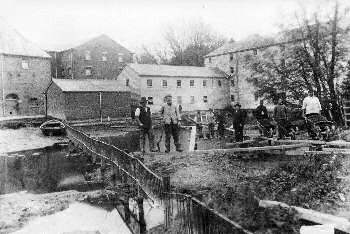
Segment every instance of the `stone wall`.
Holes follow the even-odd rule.
[[[41,115],[45,114],[45,98],[44,93],[51,80],[50,58],[41,58],[22,56],[3,55],[4,60],[3,64],[0,68],[3,67],[3,71],[0,73],[3,75],[3,79],[0,83],[1,88],[0,91],[1,99],[0,112],[0,116],[23,115]],[[28,67],[22,67],[22,61],[28,62]],[[16,100],[14,99],[15,95],[19,98]]]

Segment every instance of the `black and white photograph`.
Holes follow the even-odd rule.
[[[83,0],[0,0],[0,234],[301,234],[350,234],[350,0]]]

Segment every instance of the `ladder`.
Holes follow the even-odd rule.
[[[343,113],[346,127],[347,126],[349,126],[350,124],[350,99],[343,99],[342,103],[343,105]]]

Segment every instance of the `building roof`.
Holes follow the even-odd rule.
[[[50,55],[48,54],[33,43],[28,40],[25,38],[12,27],[8,24],[1,18],[0,19],[0,54],[18,55],[23,56],[39,57],[50,58]]]
[[[239,52],[256,48],[263,47],[267,47],[273,45],[274,45],[278,42],[275,39],[266,37],[263,37],[259,35],[253,35],[241,41],[234,42],[230,42],[226,43],[222,46],[208,54],[204,57],[208,57],[220,55],[228,53],[232,53]]]
[[[121,92],[125,92],[130,91],[128,87],[119,85],[121,84],[116,80],[107,80],[85,79],[77,80],[67,79],[53,79],[53,82],[64,92]]]
[[[220,70],[216,68],[203,67],[187,66],[176,66],[166,65],[144,64],[138,64],[132,63],[127,65],[136,72],[140,76],[150,76],[173,77],[192,77],[215,78],[223,78],[227,77],[227,74]]]
[[[96,44],[104,46],[108,46],[108,47],[124,53],[134,54],[132,52],[114,40],[105,34],[101,34],[101,35],[83,41],[78,44],[73,45],[73,46],[62,48],[59,50],[60,52],[69,50],[74,49],[79,49],[84,48],[87,46],[96,46]]]

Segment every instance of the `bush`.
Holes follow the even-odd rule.
[[[292,205],[306,207],[306,208],[315,207],[325,201],[333,201],[336,197],[337,192],[339,192],[339,188],[337,178],[337,173],[341,166],[339,158],[337,155],[315,155],[306,156],[304,160],[286,163],[273,170],[264,178],[258,183],[258,193],[264,199],[277,200]]]

